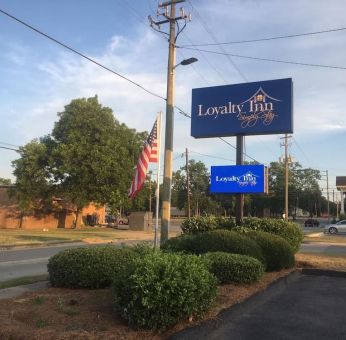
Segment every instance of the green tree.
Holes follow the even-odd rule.
[[[11,185],[11,179],[1,178],[0,176],[0,185]]]
[[[66,106],[63,112],[58,113],[59,120],[55,124],[51,134],[28,144],[20,150],[21,158],[13,162],[17,179],[17,186],[21,196],[21,201],[28,205],[38,199],[48,199],[54,195],[65,198],[76,206],[76,225],[80,224],[81,220],[80,212],[82,208],[90,202],[101,204],[109,202],[113,204],[125,205],[128,190],[130,185],[133,167],[137,160],[138,154],[146,133],[139,133],[116,120],[111,109],[100,104],[97,96],[90,98],[76,99]]]
[[[200,161],[190,160],[188,166],[189,174],[191,205],[191,213],[198,215],[202,213],[216,213],[219,208],[218,204],[209,193],[209,173],[204,163]],[[176,205],[180,209],[187,209],[187,191],[186,168],[181,166],[180,170],[176,171],[173,175],[172,200],[172,205]]]
[[[320,172],[317,170],[309,168],[303,169],[302,167],[298,162],[290,163],[289,172],[289,181],[288,185],[289,199],[289,212],[294,215],[297,207],[310,212],[311,215],[317,214],[317,208],[323,199],[318,182],[321,178]],[[270,193],[268,205],[272,213],[281,214],[284,208],[285,196],[285,167],[284,163],[278,162],[271,162],[269,169],[269,193]]]

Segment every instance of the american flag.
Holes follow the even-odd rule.
[[[144,184],[146,177],[147,171],[150,163],[158,163],[158,137],[157,139],[158,133],[158,124],[156,120],[149,136],[147,140],[144,145],[143,149],[140,155],[138,160],[134,177],[130,188],[129,195],[130,199],[134,199],[137,194],[141,189]]]

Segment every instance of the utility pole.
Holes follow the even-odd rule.
[[[164,177],[163,182],[162,205],[161,237],[160,241],[162,243],[168,240],[170,222],[171,194],[173,163],[173,137],[174,115],[174,92],[175,78],[176,44],[176,22],[179,20],[185,20],[189,17],[181,9],[180,16],[176,18],[176,4],[178,3],[185,2],[185,0],[171,0],[159,4],[159,8],[163,9],[163,13],[158,13],[166,18],[162,21],[156,22],[149,17],[152,28],[155,24],[159,29],[161,25],[169,23],[169,48],[168,59],[167,82],[166,113],[165,140],[164,163]]]
[[[189,165],[188,152],[188,148],[186,148],[186,153],[185,151],[186,157],[186,178],[187,196],[187,200],[188,208],[187,206],[188,218],[192,217],[191,216],[190,199],[190,187],[189,172],[188,163]]]
[[[284,139],[284,144],[282,144],[280,145],[285,147],[285,221],[288,221],[288,191],[289,173],[289,166],[288,147],[288,139],[292,137],[290,135],[289,137],[286,133],[285,135],[286,136],[279,139]]]

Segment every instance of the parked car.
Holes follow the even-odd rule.
[[[105,220],[108,226],[112,227],[116,227],[120,225],[127,225],[129,224],[129,220],[128,217],[119,217],[111,215],[107,215],[105,218]]]
[[[325,233],[335,234],[339,232],[346,232],[346,220],[342,220],[336,223],[332,224],[330,224],[325,226]]]
[[[309,219],[304,222],[304,227],[319,227],[319,223],[320,224],[318,220],[314,219],[310,219],[312,218]]]

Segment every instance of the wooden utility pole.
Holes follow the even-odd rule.
[[[189,171],[189,166],[188,168],[189,163],[188,152],[188,148],[186,148],[186,153],[185,151],[186,157],[186,178],[187,196],[187,206],[188,218],[192,217],[191,216],[190,196],[190,188]]]
[[[170,222],[171,194],[173,163],[173,137],[174,115],[174,100],[175,78],[176,45],[175,45],[177,36],[176,31],[176,22],[179,20],[185,20],[189,17],[182,11],[180,12],[180,16],[176,17],[176,4],[178,3],[185,2],[185,0],[170,0],[159,4],[159,8],[163,9],[163,13],[158,13],[166,18],[162,21],[156,22],[150,18],[151,22],[151,25],[156,25],[159,29],[161,25],[169,23],[169,49],[168,58],[167,81],[166,114],[165,139],[164,162],[164,175],[163,182],[162,205],[161,239],[160,240],[162,244],[168,239]]]

